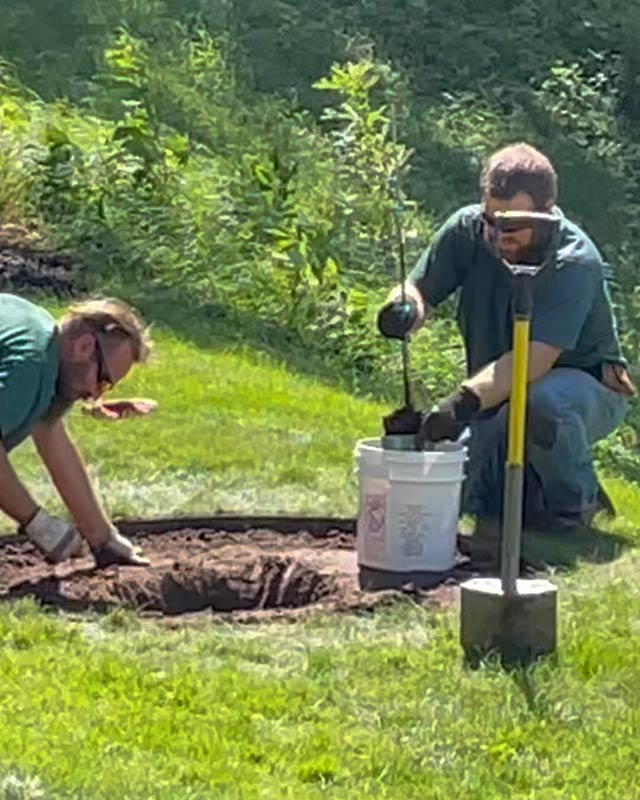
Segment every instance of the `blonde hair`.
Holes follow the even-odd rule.
[[[148,358],[153,346],[149,331],[142,319],[133,309],[121,300],[113,298],[82,301],[70,307],[60,322],[72,332],[80,332],[88,329],[93,333],[100,333],[106,340],[127,338],[131,345],[132,354],[134,363],[144,363]]]

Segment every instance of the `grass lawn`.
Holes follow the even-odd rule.
[[[558,660],[508,675],[492,664],[472,672],[460,663],[457,608],[432,613],[401,602],[376,613],[247,626],[209,622],[173,629],[120,612],[105,616],[68,617],[46,613],[30,601],[0,605],[0,800],[62,799],[95,800],[201,800],[414,798],[618,800],[640,798],[640,608],[639,567],[640,489],[612,479],[606,483],[622,513],[603,535],[590,540],[577,557],[570,542],[553,545],[565,566],[552,576],[560,587],[560,645]],[[225,511],[354,514],[357,504],[352,452],[356,439],[378,435],[384,406],[353,397],[331,384],[213,333],[206,346],[159,327],[157,359],[122,386],[121,396],[151,396],[159,401],[159,412],[150,419],[105,423],[74,412],[70,422],[111,513],[140,515]],[[54,497],[28,446],[15,453],[14,464],[40,500],[55,508]],[[551,543],[540,540],[527,545],[542,550]]]
[[[285,362],[218,334],[214,327],[202,347],[160,325],[153,331],[157,346],[151,363],[137,370],[113,392],[113,397],[150,396],[159,402],[159,411],[149,418],[111,423],[88,417],[75,408],[69,416],[69,426],[90,467],[93,479],[111,515],[209,514],[218,512],[316,514],[342,515],[355,513],[357,500],[353,452],[356,440],[380,435],[382,414],[389,410],[387,405],[355,399],[324,375],[322,380],[287,367]],[[56,495],[29,441],[11,456],[15,467],[35,494],[50,508],[59,509]]]

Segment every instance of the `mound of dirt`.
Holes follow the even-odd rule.
[[[72,296],[79,287],[79,271],[70,256],[41,248],[38,244],[22,232],[4,228],[0,232],[0,291],[17,293],[30,289],[41,289],[62,297]]]
[[[224,614],[236,619],[265,619],[276,616],[299,616],[317,608],[331,611],[369,609],[399,592],[394,591],[368,592],[360,590],[354,534],[336,530],[320,537],[304,531],[288,535],[264,528],[240,532],[183,529],[159,534],[143,534],[136,537],[151,561],[148,567],[112,567],[96,570],[92,557],[87,556],[53,567],[47,564],[29,542],[15,537],[0,546],[0,599],[33,596],[43,603],[74,611],[92,610],[104,612],[118,607],[169,617],[197,612]],[[418,602],[439,604],[455,600],[457,583],[471,574],[468,564],[444,576],[439,584],[428,590],[408,589]]]

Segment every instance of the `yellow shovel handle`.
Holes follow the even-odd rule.
[[[528,372],[529,338],[530,320],[526,318],[522,319],[516,318],[514,322],[513,341],[512,389],[510,401],[509,420],[509,434],[507,464],[511,466],[524,466],[524,460]]]

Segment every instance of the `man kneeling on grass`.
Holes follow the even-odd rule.
[[[152,344],[140,318],[122,302],[114,300],[87,301],[71,308],[58,325],[47,311],[14,295],[0,293],[0,508],[14,520],[50,562],[57,563],[80,553],[86,540],[100,568],[112,564],[147,565],[147,561],[140,549],[120,534],[107,517],[94,491],[82,458],[65,427],[62,417],[78,399],[97,399],[126,376],[134,364],[145,362]],[[32,437],[37,450],[74,522],[66,522],[51,516],[34,501],[13,470],[7,454],[28,436]]]
[[[398,286],[378,314],[378,326],[386,337],[403,339],[424,324],[426,312],[459,290],[457,317],[465,345],[468,377],[457,390],[423,418],[419,437],[434,442],[458,438],[468,425],[471,433],[467,474],[463,490],[462,511],[477,517],[477,536],[500,532],[507,440],[508,407],[511,391],[513,306],[511,276],[504,263],[527,264],[541,256],[544,267],[533,280],[533,308],[528,355],[528,406],[524,504],[524,527],[542,531],[577,530],[590,525],[597,511],[614,509],[597,477],[590,447],[613,432],[625,417],[628,398],[636,392],[623,357],[607,280],[607,270],[599,252],[585,232],[563,215],[557,204],[557,173],[547,157],[525,142],[502,148],[489,158],[480,177],[481,202],[458,210],[434,236],[405,285],[406,303]],[[541,213],[557,218],[557,232],[547,242],[533,226],[507,232],[499,230],[496,215],[512,212]]]

